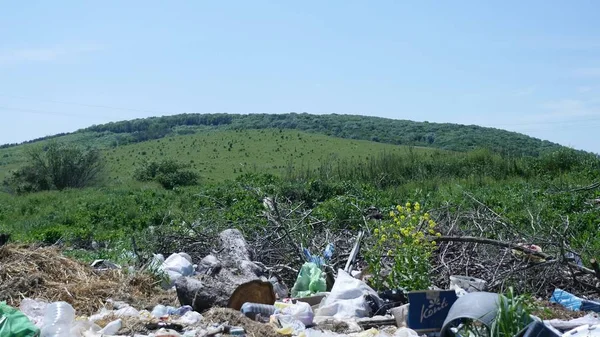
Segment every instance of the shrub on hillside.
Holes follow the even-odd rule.
[[[33,192],[47,190],[62,190],[68,188],[79,188],[91,186],[97,181],[103,169],[103,162],[99,151],[94,149],[86,150],[71,144],[61,144],[53,142],[44,148],[40,147],[31,148],[26,154],[28,159],[27,164],[14,172],[4,181],[4,185],[11,191],[19,193],[26,192]]]
[[[188,169],[189,165],[181,163],[171,159],[166,159],[159,162],[153,161],[147,161],[142,163],[134,172],[134,179],[141,181],[155,181],[167,189],[171,189],[177,186],[188,186],[197,184],[200,176],[195,172]]]

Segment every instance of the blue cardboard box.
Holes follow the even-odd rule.
[[[419,333],[440,331],[451,307],[457,299],[456,294],[454,290],[446,290],[432,291],[414,291],[408,293],[409,303],[408,320],[407,318],[408,327]]]

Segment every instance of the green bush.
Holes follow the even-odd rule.
[[[62,190],[68,188],[80,188],[90,186],[97,182],[104,167],[99,150],[93,149],[85,150],[73,144],[60,144],[52,141],[46,148],[38,147],[31,148],[27,153],[27,164],[16,171],[9,178],[5,179],[4,184],[9,190],[17,193],[42,191],[47,190]]]
[[[171,159],[166,159],[159,162],[153,161],[145,161],[134,171],[134,178],[140,181],[155,181],[168,190],[178,186],[186,186],[197,185],[199,178],[199,176],[196,172],[186,169],[190,167],[188,164],[184,164]]]

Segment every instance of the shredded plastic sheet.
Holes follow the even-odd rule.
[[[6,304],[6,302],[0,302],[0,336],[25,337],[33,337],[38,335],[40,331],[29,319],[27,316],[20,311]]]

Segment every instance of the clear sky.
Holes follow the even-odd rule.
[[[6,1],[0,11],[0,143],[17,142],[110,121],[188,112],[271,113],[295,112],[357,114],[421,121],[475,124],[513,130],[581,149],[599,152],[600,108],[600,1],[451,1],[153,1],[60,1]]]

